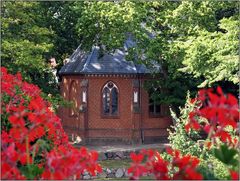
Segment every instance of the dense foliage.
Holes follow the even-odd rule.
[[[89,51],[92,45],[99,45],[103,51],[111,52],[115,49],[122,47],[127,36],[131,36],[136,45],[128,51],[128,60],[134,60],[146,64],[150,69],[157,65],[151,61],[154,60],[161,65],[162,73],[156,84],[167,91],[160,93],[158,100],[163,103],[171,104],[176,108],[183,104],[188,89],[193,95],[197,90],[197,86],[204,87],[219,85],[223,87],[228,86],[233,93],[237,94],[237,79],[238,63],[237,59],[238,49],[238,9],[239,3],[235,1],[224,1],[220,2],[212,1],[161,1],[141,2],[135,1],[88,1],[36,2],[10,2],[4,1],[2,11],[2,63],[12,72],[21,71],[24,79],[32,80],[36,84],[46,93],[56,93],[56,86],[50,84],[52,75],[47,64],[48,58],[52,56],[57,58],[58,70],[62,65],[63,59],[67,58],[80,43],[83,50]]]
[[[139,62],[146,64],[151,69],[156,65],[151,61],[154,60],[161,64],[162,75],[157,84],[168,91],[161,93],[159,101],[163,103],[168,103],[174,106],[183,105],[187,90],[196,91],[197,86],[204,87],[222,83],[222,84],[229,83],[234,87],[236,94],[238,78],[237,77],[238,65],[237,56],[238,48],[237,27],[238,25],[237,12],[238,3],[233,1],[231,2],[200,1],[196,2],[186,1],[179,2],[159,1],[148,2],[126,1],[117,1],[113,2],[78,2],[72,5],[81,16],[76,24],[79,34],[82,38],[82,48],[89,48],[92,44],[99,45],[105,51],[111,51],[122,46],[126,38],[130,33],[136,44],[132,49],[128,50],[129,54],[128,59],[132,61],[135,57]]]
[[[54,84],[54,78],[49,67],[47,57],[54,45],[53,46],[52,40],[54,36],[54,33],[44,25],[45,25],[42,12],[40,6],[39,2],[21,2],[17,1],[15,2],[3,2],[2,12],[2,26],[1,30],[2,42],[2,51],[1,55],[2,65],[8,68],[10,71],[15,73],[19,71],[22,75],[25,80],[33,82],[38,85],[47,93],[57,93],[56,84]]]
[[[93,151],[89,152],[86,148],[77,149],[68,143],[68,138],[62,127],[60,120],[52,110],[51,105],[49,102],[43,100],[41,96],[41,90],[36,86],[23,81],[20,73],[13,75],[8,73],[6,68],[1,68],[1,123],[1,179],[14,179],[49,179],[53,180],[66,179],[81,179],[81,175],[85,170],[94,175],[99,171],[101,171],[101,167],[97,163],[98,153]]]
[[[237,99],[230,94],[224,94],[221,88],[219,86],[215,91],[212,89],[204,90],[200,90],[197,98],[186,103],[186,108],[182,109],[181,118],[177,120],[177,127],[175,127],[176,132],[170,134],[170,140],[174,149],[174,150],[168,148],[167,153],[171,155],[170,159],[164,159],[165,155],[160,155],[157,151],[149,150],[143,150],[137,155],[132,153],[131,157],[133,161],[132,165],[128,170],[134,180],[147,173],[152,173],[156,179],[204,179],[239,179],[238,169],[239,169],[239,131],[237,125],[239,122],[238,118],[239,112]],[[197,142],[190,140],[193,135],[193,130],[198,132],[201,130],[205,132],[208,136],[201,145],[197,145]],[[181,156],[180,152],[185,152],[186,155]],[[181,142],[181,137],[185,142]],[[144,158],[146,155],[146,160],[144,163]],[[185,130],[185,133],[182,128],[183,126]]]

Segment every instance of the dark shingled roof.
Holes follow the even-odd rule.
[[[97,47],[93,47],[92,51],[88,54],[85,53],[81,51],[79,46],[70,58],[69,62],[60,69],[59,74],[126,74],[149,73],[149,72],[144,65],[136,65],[133,61],[129,61],[125,60],[125,55],[124,51],[117,49],[114,54],[104,54],[103,56],[99,57],[99,48]]]
[[[69,62],[60,69],[59,73],[60,75],[67,74],[122,74],[143,74],[153,72],[148,69],[147,69],[145,65],[136,64],[134,61],[128,61],[125,59],[127,50],[130,46],[131,47],[135,46],[135,42],[130,39],[127,39],[124,44],[124,46],[123,50],[117,49],[114,53],[110,54],[110,53],[99,56],[100,52],[100,48],[96,46],[93,47],[91,52],[89,53],[83,52],[80,48],[80,46],[76,49],[74,53],[69,57]],[[159,70],[156,70],[156,66],[154,72],[159,72],[160,70],[159,66],[157,69]]]

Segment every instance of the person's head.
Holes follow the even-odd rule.
[[[57,66],[56,61],[57,60],[53,57],[52,56],[49,60],[50,65],[53,69],[54,68]]]

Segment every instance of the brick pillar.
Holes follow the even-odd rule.
[[[81,134],[83,142],[86,143],[86,141],[88,137],[88,81],[89,80],[86,79],[82,80],[80,85],[81,87],[80,107],[79,108],[79,116],[80,124],[79,131]]]
[[[140,115],[140,83],[138,79],[134,79],[133,81],[132,98],[132,118],[133,126],[132,137],[132,141],[135,143],[141,143],[141,132]]]

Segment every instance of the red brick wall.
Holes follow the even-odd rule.
[[[126,128],[130,128],[132,127],[131,118],[132,117],[131,110],[131,101],[132,83],[131,79],[121,78],[110,78],[112,79],[106,78],[90,78],[89,81],[89,85],[88,89],[89,95],[89,107],[88,105],[89,115],[88,117],[89,121],[89,128],[122,128],[122,127]],[[113,119],[105,118],[101,116],[102,104],[102,87],[110,80],[115,83],[119,90],[119,116],[117,119]]]
[[[90,76],[86,77],[80,76],[62,76],[61,95],[67,100],[69,100],[70,85],[74,79],[76,87],[77,92],[75,95],[77,96],[76,103],[75,102],[77,112],[75,116],[70,116],[69,108],[61,108],[59,111],[59,115],[61,118],[65,129],[68,133],[80,135],[81,137],[96,138],[119,138],[125,140],[132,140],[134,136],[135,138],[140,139],[141,133],[138,129],[143,128],[143,135],[147,137],[156,136],[166,136],[166,128],[170,126],[171,121],[168,117],[154,118],[149,117],[148,110],[148,95],[145,90],[141,89],[141,100],[142,106],[139,113],[133,113],[133,83],[134,77],[102,77]],[[102,87],[109,81],[114,82],[118,88],[119,92],[118,98],[119,100],[119,114],[117,118],[110,118],[102,116]],[[81,82],[84,79],[88,79],[88,89],[87,98],[88,106],[87,112],[83,113],[78,111],[82,101],[81,98],[82,97],[81,92],[82,91]],[[87,121],[87,125],[84,121],[85,118]],[[143,79],[142,82],[143,85]]]
[[[80,85],[82,79],[84,79],[80,76],[65,76],[62,78],[61,87],[61,94],[65,100],[69,101],[70,99],[70,88],[73,81],[75,81],[75,86],[71,88],[77,89],[76,90],[76,93],[74,93],[77,97],[75,102],[74,103],[75,115],[71,115],[70,112],[70,108],[60,108],[58,112],[58,114],[62,121],[63,126],[66,131],[70,136],[73,132],[76,135],[83,136],[83,132],[79,131],[80,130],[84,128],[83,121],[83,119],[80,119],[81,117],[79,113],[77,112],[77,108],[79,108],[81,99],[80,92]]]

